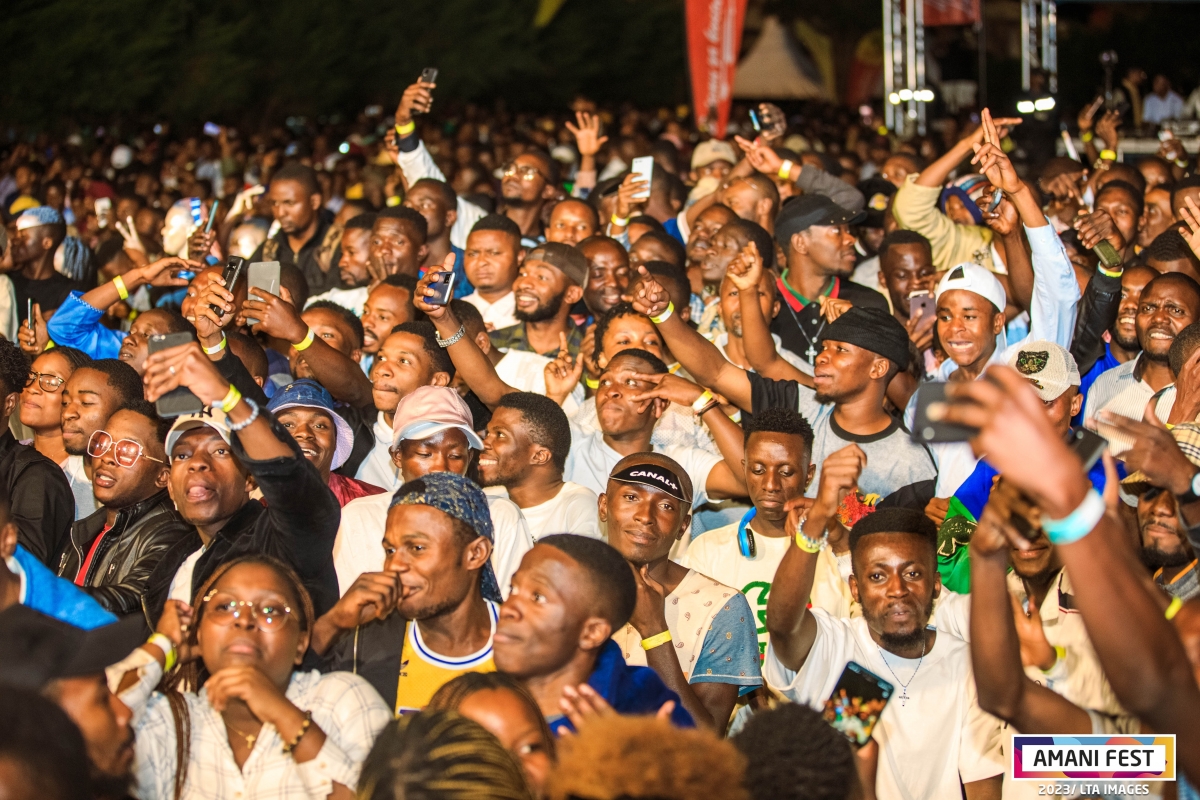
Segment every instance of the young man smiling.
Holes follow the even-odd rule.
[[[515,325],[491,332],[492,343],[502,351],[515,350],[531,351],[552,358],[558,354],[561,339],[565,336],[571,355],[577,354],[583,338],[583,332],[570,318],[570,310],[583,296],[589,265],[585,256],[575,247],[557,242],[548,242],[533,249],[526,257],[512,286],[515,299],[515,315],[519,322]]]
[[[633,566],[638,598],[629,623],[613,633],[613,641],[620,645],[627,664],[651,666],[698,723],[722,732],[739,696],[761,685],[754,618],[741,592],[669,559],[671,548],[685,535],[691,518],[692,488],[686,473],[669,457],[652,453],[638,453],[622,459],[614,468],[599,502],[600,520],[606,523],[609,543]]]

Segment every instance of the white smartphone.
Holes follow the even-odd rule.
[[[248,276],[248,289],[259,289],[276,296],[280,296],[280,263],[276,261],[269,262],[254,262],[249,265]],[[247,318],[247,325],[256,325],[259,320]]]
[[[646,181],[648,185],[644,193],[637,195],[634,199],[647,199],[650,194],[649,184],[653,174],[654,160],[652,156],[633,158],[631,171],[640,180]]]

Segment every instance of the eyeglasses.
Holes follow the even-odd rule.
[[[228,626],[235,620],[250,619],[260,631],[275,631],[283,628],[292,614],[292,610],[289,606],[275,604],[268,601],[260,605],[252,601],[241,601],[228,598],[221,598],[206,608],[206,617],[217,625]],[[215,591],[212,591],[201,601],[206,604],[214,597]]]
[[[30,387],[36,382],[43,391],[50,393],[56,393],[65,382],[64,378],[48,373],[31,372],[25,384],[26,387]]]
[[[537,168],[529,165],[519,165],[515,163],[511,163],[504,168],[503,173],[503,177],[509,177],[518,176],[525,181],[532,181],[541,174]]]
[[[115,440],[107,431],[97,430],[91,436],[88,443],[87,454],[93,458],[99,458],[112,449],[114,453],[114,458],[118,465],[125,468],[133,468],[139,459],[143,457],[147,459],[165,465],[165,460],[155,458],[145,454],[143,446],[138,442],[127,439]]]

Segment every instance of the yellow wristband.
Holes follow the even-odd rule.
[[[385,199],[385,205],[388,207],[397,207],[402,204],[402,200],[400,196],[393,195]]]
[[[659,634],[642,639],[641,644],[644,650],[648,651],[654,648],[672,641],[672,636],[669,630]]]
[[[305,350],[312,345],[315,337],[314,332],[310,326],[304,339],[299,342],[292,345],[295,350],[299,352]]]
[[[804,534],[803,527],[807,519],[807,513],[800,521],[794,537],[797,547],[806,553],[815,554],[820,552],[828,541],[824,538],[817,540],[811,539]]]
[[[1112,150],[1106,148],[1100,152],[1099,156],[1101,160],[1116,161],[1117,159],[1117,154]]]
[[[399,124],[394,127],[399,136],[405,137],[412,133],[415,129],[415,123],[410,120],[410,121],[401,125]]]
[[[614,212],[610,219],[611,224],[620,227],[628,227],[631,218],[620,218]]]
[[[220,352],[226,348],[227,344],[227,337],[222,333],[222,338],[218,345],[211,347],[202,347],[206,355],[213,355]]]
[[[227,414],[242,400],[242,394],[236,387],[231,384],[225,397],[215,405],[219,407]]]
[[[789,180],[790,172],[794,164],[791,160],[785,160],[778,171],[778,177],[783,180]]]
[[[1121,278],[1123,275],[1123,266],[1119,266],[1114,270],[1110,270],[1104,267],[1103,264],[1099,264],[1097,268],[1100,273],[1111,278]]]
[[[1056,645],[1052,647],[1056,656],[1055,662],[1049,669],[1041,670],[1043,674],[1047,674],[1052,671],[1057,664],[1065,659],[1066,655],[1066,648]]]
[[[651,318],[651,321],[658,325],[664,322],[672,316],[675,310],[673,303],[669,301],[667,307],[662,314]]]
[[[123,280],[122,276],[118,275],[112,281],[116,289],[121,300],[126,300],[129,296],[129,292]]]
[[[587,388],[595,390],[599,387],[599,380],[591,378],[585,378],[585,384]]]
[[[702,393],[691,405],[693,412],[697,414],[715,399],[710,390],[705,389]]]
[[[151,644],[159,648],[164,654],[165,662],[163,672],[168,672],[172,669],[177,660],[177,651],[173,644],[167,636],[156,632],[149,637],[146,644]]]
[[[1183,605],[1183,601],[1178,597],[1173,597],[1164,614],[1165,619],[1169,621],[1175,617]]]
[[[49,340],[46,345],[44,349],[45,350],[49,350],[55,347],[56,347],[56,343],[52,340]]]
[[[1087,143],[1092,141],[1094,137],[1094,132],[1090,131],[1085,131],[1081,134],[1081,138],[1082,142]]]

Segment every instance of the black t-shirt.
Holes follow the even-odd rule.
[[[56,309],[61,305],[73,290],[82,289],[78,283],[56,272],[50,278],[37,280],[28,279],[19,272],[8,273],[14,287],[19,322],[24,323],[27,317],[28,299],[39,305],[43,313]]]
[[[780,336],[782,347],[799,355],[811,364],[820,350],[818,340],[827,322],[820,314],[820,304],[815,301],[797,309],[798,303],[778,279],[777,286],[782,308],[771,324],[771,332]],[[847,300],[856,306],[867,308],[877,308],[890,313],[886,298],[879,292],[852,282],[845,278],[835,278],[835,283],[830,296]]]

